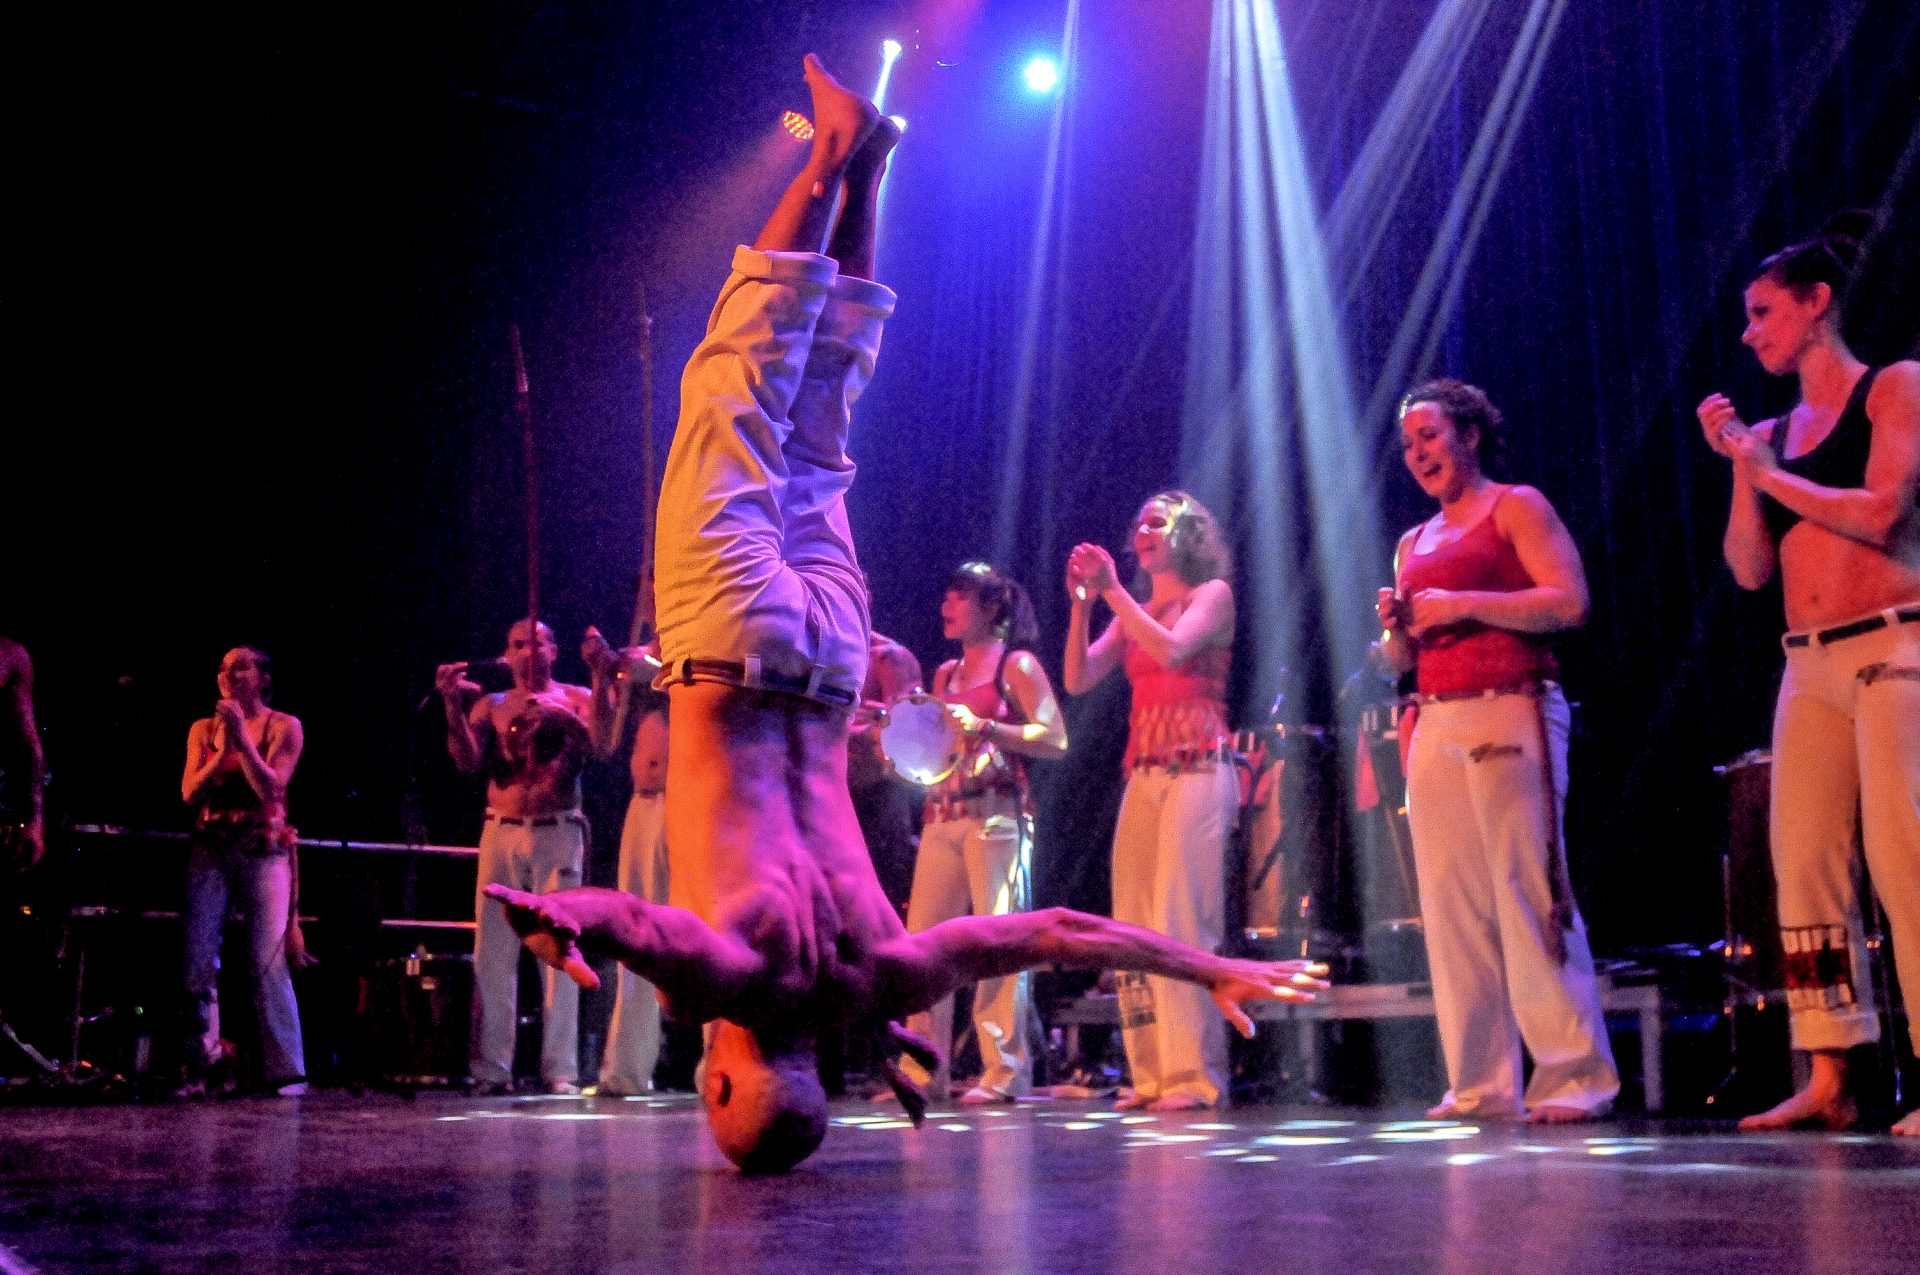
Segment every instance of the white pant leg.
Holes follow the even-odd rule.
[[[601,1087],[617,1087],[636,1094],[650,1091],[661,1044],[661,1011],[653,986],[623,964],[618,966],[616,1000],[598,1076]],[[664,832],[664,798],[659,794],[632,794],[622,827],[616,888],[652,903],[665,904],[668,900],[668,874]]]
[[[540,966],[543,987],[542,1076],[546,1084],[576,1083],[579,1075],[578,985],[562,972],[543,962]],[[552,825],[531,828],[530,869],[533,893],[541,894],[580,886],[585,852],[585,820],[575,815]]]
[[[1224,858],[1238,802],[1238,778],[1230,766],[1216,763],[1176,773],[1168,779],[1160,813],[1160,846],[1155,881],[1157,919],[1152,928],[1204,951],[1217,953],[1224,939],[1225,909]],[[1154,1001],[1162,1094],[1190,1094],[1210,1103],[1220,1102],[1230,1094],[1225,1021],[1206,988],[1178,980],[1149,975],[1148,984]]]
[[[190,852],[184,922],[185,946],[186,1037],[184,1062],[189,1071],[197,1073],[211,1058],[219,1043],[218,977],[221,940],[228,907],[228,880],[222,855],[197,844]]]
[[[1535,1066],[1525,1094],[1528,1107],[1551,1105],[1598,1113],[1609,1106],[1620,1089],[1585,927],[1573,899],[1564,859],[1564,804],[1568,781],[1567,750],[1571,721],[1565,695],[1556,688],[1538,697],[1506,696],[1481,702],[1490,734],[1513,740],[1521,753],[1495,752],[1469,767],[1495,881],[1507,883],[1495,896],[1508,993],[1519,1034]],[[1557,883],[1566,894],[1556,915]]]
[[[1521,1099],[1521,1057],[1518,1033],[1508,1009],[1506,969],[1499,946],[1494,882],[1468,777],[1468,751],[1478,735],[1456,710],[1468,701],[1423,706],[1418,715],[1408,757],[1408,814],[1438,1028],[1449,1086],[1442,1103],[1476,1115],[1517,1112]]]
[[[1112,906],[1115,920],[1158,930],[1156,881],[1161,811],[1170,777],[1164,770],[1135,769],[1127,779],[1116,824],[1112,856]],[[1120,970],[1116,974],[1121,1032],[1133,1089],[1138,1096],[1160,1097],[1162,1076],[1156,1003],[1148,975]]]
[[[1861,916],[1857,843],[1860,786],[1855,723],[1851,717],[1854,670],[1844,643],[1831,647],[1789,648],[1774,719],[1770,830],[1794,1049],[1840,1050],[1879,1039]]]
[[[480,892],[490,883],[528,891],[532,886],[529,828],[502,825],[490,819],[483,824],[478,843],[472,1046],[470,1052],[470,1073],[475,1084],[487,1086],[511,1083],[517,1016],[517,977],[521,944],[507,918],[504,908]]]
[[[304,1050],[298,1006],[286,956],[285,941],[292,893],[293,871],[289,855],[242,857],[235,862],[233,887],[242,894],[246,911],[246,926],[250,960],[249,973],[261,1036],[265,1077],[270,1085],[290,1082],[305,1077]]]
[[[1023,972],[979,982],[974,989],[973,1005],[976,1033],[983,1065],[982,1085],[1004,1095],[1019,1096],[1031,1091],[1032,1069],[1027,1030],[1030,999],[1029,973]],[[971,910],[974,915],[1002,915],[1030,910],[1030,849],[1023,822],[1017,815],[1004,813],[971,822],[966,838],[965,855]]]
[[[906,921],[909,932],[917,933],[969,912],[969,884],[966,859],[966,843],[975,821],[949,818],[924,825],[917,852]],[[953,998],[950,994],[908,1020],[908,1028],[930,1040],[941,1053],[942,1074],[930,1077],[916,1062],[903,1056],[900,1066],[913,1079],[932,1088],[936,1100],[944,1100],[951,1072]]]
[[[848,448],[852,407],[870,382],[877,361],[884,326],[895,305],[894,293],[877,283],[839,275],[834,281],[818,321],[807,364],[791,409],[792,431],[785,448],[789,479],[781,509],[784,524],[783,557],[804,579],[810,596],[812,624],[817,631],[816,661],[832,684],[858,687],[864,683],[868,650],[869,602],[864,573],[860,570],[844,501],[856,473]]]
[[[1865,661],[1855,674],[1857,701],[1855,719],[1862,789],[1863,837],[1867,863],[1875,891],[1887,915],[1900,986],[1907,1009],[1910,1038],[1920,1052],[1920,623],[1910,623],[1858,639],[1869,644]]]
[[[659,509],[656,590],[663,658],[669,666],[684,658],[757,659],[767,672],[791,678],[819,672],[829,684],[859,686],[865,663],[865,595],[847,535],[842,553],[817,534],[806,541],[826,555],[798,571],[787,562],[787,512],[792,474],[786,447],[795,428],[790,417],[837,265],[829,258],[807,253],[772,253],[740,248],[708,327],[683,376],[681,415],[666,469]],[[851,478],[850,463],[843,474],[804,473],[800,500],[820,520],[837,502]],[[842,387],[857,395],[860,377],[848,374]]]

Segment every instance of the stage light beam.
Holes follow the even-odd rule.
[[[871,99],[876,107],[884,113],[886,99],[889,89],[893,70],[903,51],[903,47],[900,41],[890,38],[883,41],[882,48],[882,64],[877,84]]]
[[[1052,93],[1058,86],[1060,79],[1059,67],[1053,58],[1042,55],[1034,57],[1027,62],[1022,73],[1027,89],[1035,95],[1046,95]]]

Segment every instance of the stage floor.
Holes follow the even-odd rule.
[[[691,1097],[615,1100],[321,1094],[301,1100],[251,1099],[178,1105],[0,1110],[0,1271],[428,1272],[1087,1271],[1183,1275],[1212,1271],[1530,1273],[1913,1272],[1920,1263],[1920,1142],[1868,1135],[1739,1135],[1715,1126],[1639,1121],[1561,1130],[1384,1120],[1379,1114],[1257,1107],[1174,1117],[1118,1116],[1105,1104],[1047,1102],[940,1114],[917,1132],[881,1107],[842,1103],[822,1152],[785,1179],[741,1179],[713,1149]]]

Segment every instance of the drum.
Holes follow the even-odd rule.
[[[1771,753],[1756,748],[1714,769],[1726,781],[1727,851],[1723,863],[1723,898],[1726,916],[1725,960],[1737,977],[1756,993],[1778,993],[1784,986],[1784,962],[1770,849]]]
[[[373,1060],[380,1074],[397,1085],[448,1085],[458,1083],[468,1073],[474,982],[472,954],[434,955],[421,949],[408,956],[378,961],[366,980],[364,1003],[372,1036]]]
[[[951,724],[945,703],[923,692],[916,692],[887,709],[880,735],[881,752],[896,774],[912,783],[930,787],[952,775],[968,752],[964,740]]]
[[[1400,734],[1401,715],[1397,703],[1368,705],[1358,719],[1359,739],[1372,772],[1375,804],[1359,811],[1356,844],[1365,925],[1369,931],[1419,929],[1421,915],[1408,814]]]

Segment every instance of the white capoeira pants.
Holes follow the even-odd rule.
[[[1151,765],[1133,770],[1122,798],[1113,846],[1112,891],[1114,919],[1154,930],[1211,953],[1221,948],[1225,924],[1225,851],[1237,814],[1238,782],[1233,767],[1216,761],[1174,770]],[[1228,1056],[1224,1020],[1206,988],[1154,975],[1120,971],[1118,981],[1122,1034],[1135,1093],[1148,1099],[1182,1093],[1215,1105],[1229,1093]]]
[[[597,1079],[602,1092],[633,1095],[650,1092],[661,1045],[661,1008],[652,985],[623,964],[618,966],[615,1004]],[[664,798],[660,793],[631,795],[621,835],[616,887],[655,905],[669,903],[668,860],[664,834]]]
[[[1909,1032],[1920,1049],[1920,857],[1920,623],[1908,622],[1826,644],[1788,647],[1774,723],[1771,816],[1771,845],[1786,962],[1793,1047],[1806,1050],[1836,1050],[1879,1039],[1862,917],[1856,834],[1889,924],[1899,981],[1909,1008]]]
[[[1002,915],[1030,910],[1030,844],[1024,819],[1014,809],[973,818],[947,819],[925,824],[920,840],[906,922],[908,931],[918,933],[944,921],[968,915]],[[1016,1097],[1031,1091],[1032,1073],[1027,1027],[1030,1005],[1029,975],[1024,973],[980,981],[973,991],[973,1012],[983,1069],[980,1085],[1005,1096]],[[954,998],[948,995],[926,1012],[911,1017],[908,1027],[932,1041],[950,1059]],[[914,1079],[933,1084],[938,1097],[946,1077],[930,1077],[910,1059],[900,1064]]]
[[[539,895],[580,885],[587,823],[579,813],[544,816],[525,822],[506,822],[489,812],[480,835],[476,903],[474,1018],[470,1070],[474,1083],[487,1086],[511,1083],[517,1020],[518,970],[522,947],[504,909],[481,893],[488,884],[497,883]],[[577,1082],[578,1073],[578,986],[564,974],[542,963],[543,995],[542,1077],[548,1084]]]
[[[1619,1089],[1585,928],[1571,897],[1561,852],[1570,714],[1564,695],[1553,687],[1539,695],[1511,694],[1424,704],[1414,729],[1408,765],[1409,817],[1439,1031],[1450,1086],[1444,1104],[1470,1114],[1516,1114],[1521,1110],[1522,1044],[1535,1062],[1524,1103],[1599,1112],[1609,1106]]]
[[[816,254],[740,249],[682,381],[681,415],[668,460],[659,503],[656,596],[664,669],[658,684],[671,685],[687,660],[739,662],[747,668],[746,686],[769,677],[856,697],[866,671],[870,605],[843,503],[856,468],[846,452],[851,407],[870,380],[895,294],[883,285],[840,275],[835,260]]]

